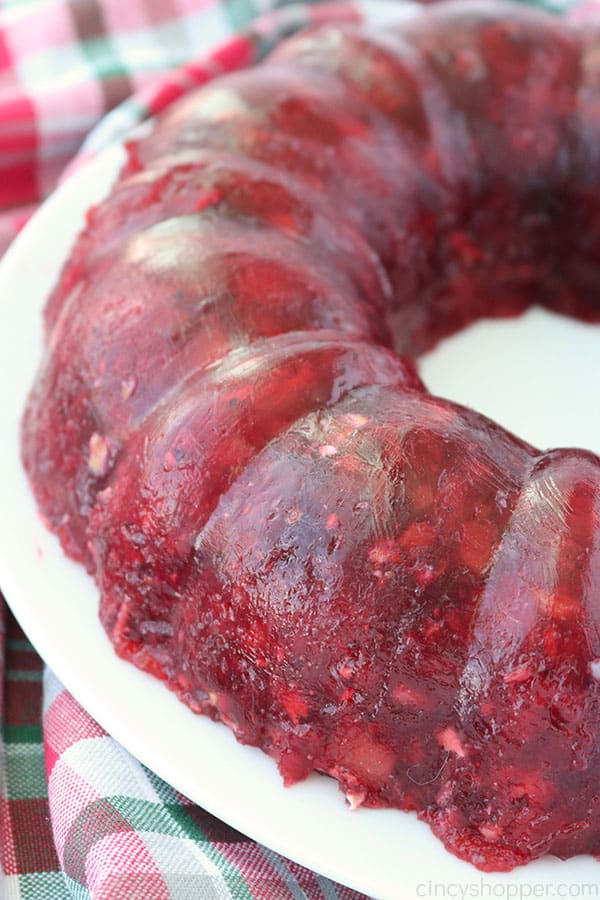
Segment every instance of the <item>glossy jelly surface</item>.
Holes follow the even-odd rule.
[[[387,30],[328,25],[292,37],[254,70],[223,77],[172,106],[129,151],[129,161],[107,200],[94,209],[46,308],[47,351],[23,421],[23,458],[42,512],[68,552],[93,572],[101,592],[100,617],[118,653],[166,682],[193,709],[230,725],[240,741],[259,746],[275,759],[288,785],[316,770],[335,777],[351,806],[390,806],[419,812],[450,850],[484,870],[506,870],[548,852],[563,857],[600,851],[600,459],[581,449],[540,452],[478,413],[429,394],[414,369],[417,355],[479,317],[515,315],[534,303],[590,321],[600,321],[600,37],[517,5],[451,1],[421,11]]]

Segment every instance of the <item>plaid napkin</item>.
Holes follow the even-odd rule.
[[[134,759],[89,716],[42,663],[0,598],[0,897],[9,900],[169,900],[287,900],[291,898],[359,900],[363,895],[334,883],[264,848],[197,807]],[[398,0],[357,0],[339,4],[289,5],[272,0],[0,0],[0,254],[64,173],[193,87],[262,58],[281,37],[311,22],[331,20],[359,21],[388,14]],[[578,8],[580,17],[597,14],[600,0],[588,0]],[[563,12],[570,0],[548,0],[537,4]]]
[[[332,882],[255,843],[193,804],[143,766],[102,730],[44,666],[10,614],[4,609],[4,684],[2,718],[3,740],[0,744],[0,897],[4,900],[68,900],[88,898],[103,900],[281,900],[302,898],[336,900],[360,900],[362,895]]]

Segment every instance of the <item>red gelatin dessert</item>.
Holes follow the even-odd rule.
[[[240,741],[259,746],[275,759],[287,784],[318,770],[336,778],[351,804],[416,810],[451,851],[484,870],[505,870],[545,854],[600,853],[600,459],[584,450],[538,451],[477,413],[427,393],[413,366],[416,355],[478,317],[518,314],[533,302],[595,322],[600,316],[600,37],[526,8],[502,3],[451,2],[421,10],[393,27],[324,26],[288,39],[262,66],[218,80],[174,105],[129,150],[129,160],[107,200],[94,209],[46,309],[48,349],[23,422],[23,457],[40,507],[69,554],[86,565],[101,589],[101,620],[119,655],[166,681],[192,709],[227,723]]]

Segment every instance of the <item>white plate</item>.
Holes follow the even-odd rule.
[[[162,684],[116,658],[96,618],[97,594],[91,579],[63,556],[57,543],[40,522],[19,460],[19,420],[40,354],[42,305],[83,219],[85,209],[105,194],[122,159],[122,149],[113,148],[72,177],[31,221],[0,265],[0,582],[10,604],[34,645],[71,692],[112,735],[150,768],[208,810],[255,839],[309,867],[373,896],[398,900],[432,896],[478,896],[484,883],[497,891],[483,896],[533,896],[533,886],[550,882],[568,885],[595,884],[600,870],[590,856],[562,863],[550,857],[507,875],[485,876],[447,853],[426,827],[413,816],[397,811],[347,810],[333,780],[317,776],[286,791],[272,761],[257,750],[238,745],[227,728],[190,713]],[[468,391],[480,383],[482,373],[464,362],[477,344],[486,339],[485,359],[500,336],[512,346],[522,328],[535,330],[538,363],[544,334],[554,334],[555,318],[536,314],[520,322],[478,327],[449,342],[425,362],[431,384],[442,393],[448,373],[447,356],[455,350],[452,396],[477,401]],[[587,374],[589,391],[600,383],[600,332],[560,320],[560,345],[574,348],[570,364],[580,376],[584,360],[593,367]],[[524,420],[503,418],[512,427],[532,425],[531,409],[524,402],[522,374],[510,399],[509,412],[522,412]],[[577,435],[580,441],[600,451],[598,401],[595,397],[594,433]],[[549,442],[546,435],[522,428],[524,436],[543,444]],[[546,390],[546,407],[556,414],[556,394]],[[486,386],[486,412],[495,415],[493,396]],[[556,350],[551,343],[547,358],[556,365]],[[559,426],[566,407],[562,406],[556,419]],[[580,409],[575,419],[589,420]],[[551,440],[565,443],[559,432]],[[446,885],[443,895],[435,885]]]

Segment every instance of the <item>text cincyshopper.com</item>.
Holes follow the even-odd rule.
[[[415,897],[420,898],[442,900],[487,900],[528,900],[528,898],[563,898],[567,900],[583,898],[600,898],[600,884],[592,882],[539,882],[519,883],[510,881],[490,883],[483,879],[479,881],[443,882],[431,880],[416,884]]]

